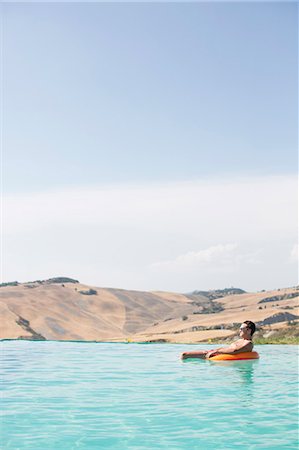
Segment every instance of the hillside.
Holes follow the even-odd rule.
[[[197,342],[230,337],[236,334],[239,324],[244,320],[254,320],[265,334],[280,329],[295,330],[290,324],[296,323],[299,316],[298,301],[299,291],[297,287],[257,293],[247,293],[239,289],[229,289],[213,291],[196,291],[190,294],[183,294],[164,292],[146,292],[88,286],[68,278],[56,278],[47,280],[24,283],[7,283],[0,286],[0,304],[1,318],[0,339],[72,340],[113,341],[132,341]]]

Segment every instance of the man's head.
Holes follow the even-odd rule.
[[[256,329],[256,327],[254,323],[250,321],[244,321],[240,327],[240,337],[242,337],[244,339],[251,339],[251,338],[254,333]]]

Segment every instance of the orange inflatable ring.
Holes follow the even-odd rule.
[[[243,360],[250,360],[257,359],[259,358],[259,354],[257,352],[253,351],[251,352],[246,352],[235,354],[220,354],[209,358],[209,360],[214,361],[224,361]]]

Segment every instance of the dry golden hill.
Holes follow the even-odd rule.
[[[287,327],[299,318],[298,301],[299,291],[297,287],[257,293],[246,293],[240,290],[228,290],[209,292],[196,292],[192,294],[182,294],[163,292],[145,292],[87,286],[67,278],[56,278],[48,280],[25,283],[11,283],[0,286],[0,308],[1,316],[0,339],[22,339],[120,341],[130,340],[137,341],[193,342],[206,341],[213,338],[221,338],[234,335],[239,324],[245,320],[253,320],[265,329]]]

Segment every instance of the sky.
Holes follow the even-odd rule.
[[[2,132],[2,281],[28,281],[66,275],[94,286],[130,289],[187,292],[197,289],[214,289],[234,286],[252,291],[297,285],[297,230],[298,68],[298,16],[296,3],[18,3],[9,2],[1,4],[2,40],[1,128]]]

